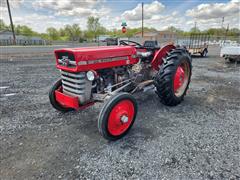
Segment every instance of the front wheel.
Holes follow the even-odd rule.
[[[161,102],[166,105],[170,106],[174,106],[182,102],[189,86],[192,71],[191,58],[187,50],[178,48],[171,51],[167,56],[165,61],[161,66],[159,71],[156,75],[154,79],[154,83],[156,87],[156,92],[159,97]]]
[[[55,82],[53,86],[51,88],[49,92],[49,99],[51,104],[55,109],[59,111],[64,112],[72,111],[74,109],[66,107],[65,107],[61,105],[61,104],[57,102],[55,95],[55,90],[61,90],[62,88],[62,82],[60,78],[59,80]]]
[[[114,141],[119,139],[126,135],[132,126],[135,120],[137,113],[137,103],[135,99],[131,94],[127,93],[120,93],[110,98],[104,105],[100,113],[98,121],[98,128],[100,133],[105,139]]]

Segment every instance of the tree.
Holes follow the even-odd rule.
[[[0,30],[5,30],[9,28],[7,26],[2,19],[0,19]]]
[[[51,40],[58,40],[59,38],[59,34],[57,30],[55,28],[51,27],[49,28],[47,28],[47,33]]]
[[[59,35],[62,37],[66,35],[65,29],[64,28],[60,28],[59,31]]]
[[[122,30],[120,29],[114,29],[111,31],[107,31],[107,35],[108,34],[115,37],[129,37],[129,38],[134,36],[136,33],[141,32],[142,28],[141,27],[137,28],[128,28],[127,26],[127,29],[126,33],[122,33]],[[157,31],[156,29],[152,28],[144,27],[144,32],[153,32]]]
[[[231,28],[233,29],[230,29],[228,34],[232,36],[235,36],[239,38],[240,34],[240,29],[236,28]]]
[[[99,18],[96,18],[91,16],[88,18],[87,25],[88,30],[87,34],[90,38],[94,38],[96,40],[98,32],[101,26],[99,22]]]
[[[29,27],[25,25],[21,26],[22,25],[17,25],[15,28],[16,35],[17,34],[28,36],[32,36],[38,34],[35,32]]]
[[[19,35],[21,34],[21,27],[22,26],[18,25],[14,27],[15,31],[16,34]]]
[[[183,33],[183,30],[180,29],[173,26],[171,26],[167,28],[167,30],[174,33],[181,34]]]
[[[190,29],[190,32],[193,33],[200,33],[201,32],[199,28],[195,27],[194,27]]]
[[[100,25],[97,31],[97,33],[98,35],[103,34],[107,34],[107,32],[108,32],[106,28]]]
[[[81,32],[80,28],[78,24],[73,24],[72,27],[72,31],[73,37],[72,35],[73,40],[77,41],[78,39],[79,41],[81,34]]]
[[[65,35],[66,35],[68,36],[70,40],[74,41],[78,41],[80,38],[81,34],[81,30],[78,24],[73,24],[72,26],[70,25],[66,25],[65,28]]]

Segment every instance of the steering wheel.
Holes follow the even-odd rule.
[[[130,46],[128,45],[133,46],[136,48],[142,48],[142,45],[139,43],[134,41],[128,40],[120,40],[119,43],[121,45],[123,45]]]

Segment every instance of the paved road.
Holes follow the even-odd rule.
[[[97,119],[100,108],[100,103],[84,111],[62,114],[54,110],[49,103],[48,96],[48,91],[52,83],[59,78],[59,72],[55,69],[53,56],[33,58],[20,56],[0,60],[0,135],[0,179],[127,179],[240,179],[239,157],[240,115],[240,64],[229,64],[219,57],[219,49],[211,48],[209,58],[193,58],[193,76],[189,91],[183,103],[176,107],[168,107],[161,104],[154,92],[150,92],[136,96],[139,106],[138,116],[132,129],[126,137],[116,142],[108,142],[101,137],[97,130]]]
[[[40,53],[38,54],[45,53],[51,53],[56,49],[62,48],[79,47],[93,46],[104,45],[104,43],[99,43],[101,44],[95,43],[66,43],[64,44],[55,45],[43,46],[0,46],[0,51],[2,56],[3,55],[15,56],[21,54],[19,55],[25,54],[23,55],[34,54]]]

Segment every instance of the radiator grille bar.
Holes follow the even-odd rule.
[[[85,73],[81,72],[82,73],[74,73],[66,72],[62,70],[61,73],[63,90],[78,95],[83,95],[85,91]]]

